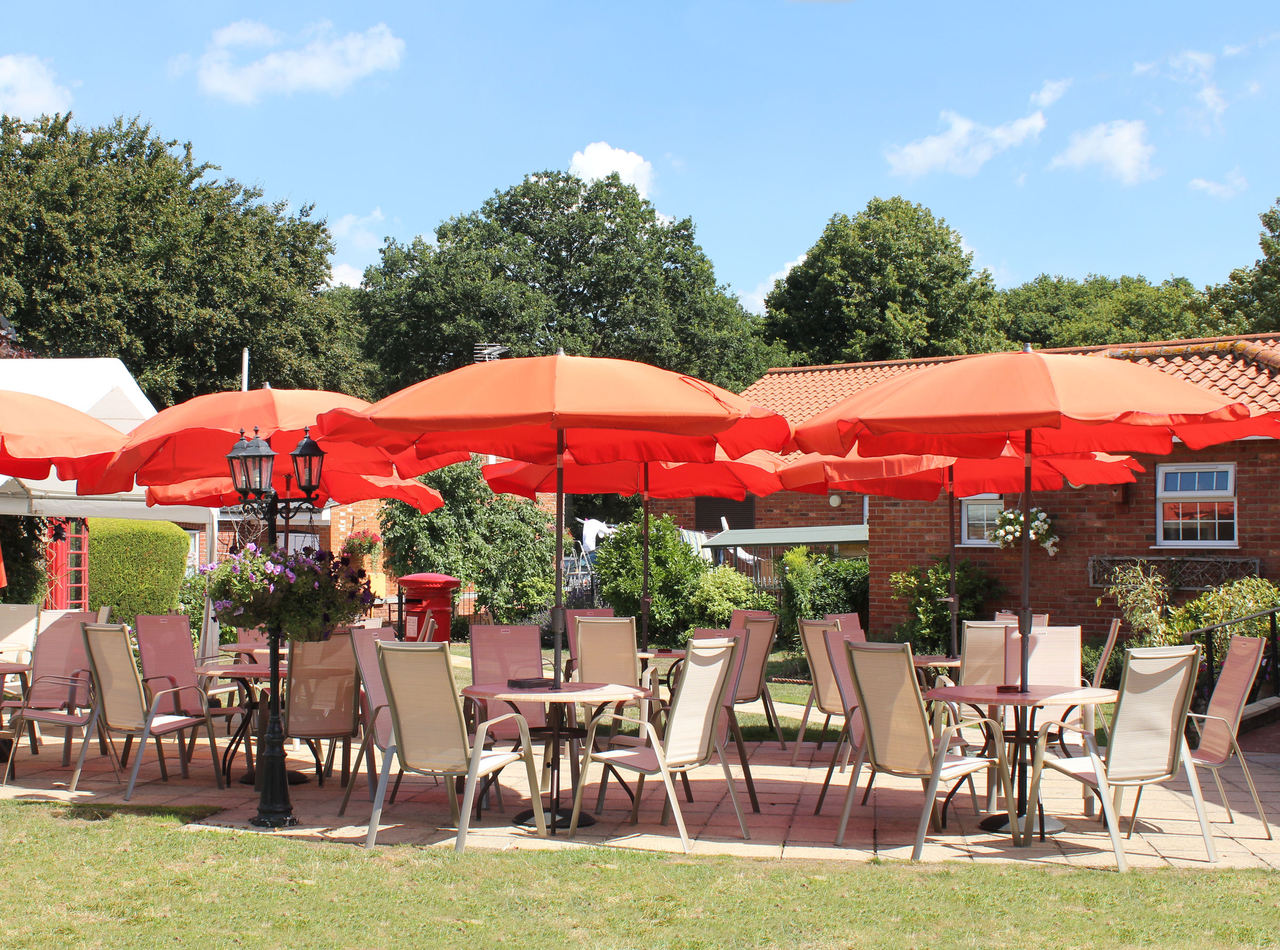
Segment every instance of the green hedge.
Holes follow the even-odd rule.
[[[172,523],[96,518],[89,523],[89,601],[91,610],[110,605],[113,621],[132,624],[137,614],[160,614],[177,610],[180,591],[185,576],[189,539],[182,529]]]

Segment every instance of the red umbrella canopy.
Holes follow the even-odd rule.
[[[739,459],[731,459],[717,447],[715,462],[643,462],[621,461],[591,465],[579,463],[567,452],[564,467],[564,491],[570,494],[607,493],[625,495],[641,494],[645,489],[645,468],[648,467],[648,495],[653,498],[681,498],[697,496],[710,496],[743,500],[748,493],[762,497],[782,489],[778,474],[783,465],[782,459],[774,453],[759,450],[748,453]],[[540,492],[549,493],[556,491],[556,466],[514,461],[485,465],[481,471],[493,490],[533,498]]]
[[[927,499],[936,498],[937,488],[930,491],[927,485],[934,473],[941,471],[956,461],[953,457],[929,455],[896,455],[863,457],[854,450],[843,456],[806,453],[785,464],[779,474],[784,490],[821,494],[834,490],[854,490],[866,493],[903,498]],[[870,486],[887,485],[890,490],[873,490]],[[910,477],[917,475],[924,476],[923,482]]]
[[[251,436],[255,428],[280,456],[273,471],[278,490],[284,491],[284,476],[293,473],[288,456],[320,413],[337,408],[359,411],[368,408],[368,402],[340,393],[306,390],[262,389],[216,393],[199,396],[160,412],[135,428],[99,476],[81,479],[77,489],[81,494],[126,491],[134,485],[161,486],[226,475],[226,456],[243,430]],[[411,452],[395,458],[387,449],[344,441],[329,441],[312,434],[326,454],[323,471],[385,476],[417,474],[441,462],[420,460]]]
[[[1269,416],[1250,420],[1247,406],[1152,368],[1108,357],[1055,354],[1026,351],[969,357],[904,374],[866,388],[809,419],[796,429],[796,443],[808,451],[844,454],[856,443],[864,456],[900,452],[948,454],[968,458],[998,457],[1008,443],[1022,446],[1025,432],[1030,432],[1032,455],[1057,455],[1094,451],[1168,453],[1175,435],[1195,447],[1252,434],[1275,434],[1280,428]]]
[[[419,456],[462,450],[545,464],[555,463],[558,436],[580,464],[616,461],[713,461],[717,444],[733,459],[755,449],[782,450],[790,444],[790,426],[782,416],[753,405],[736,394],[697,379],[634,361],[559,355],[509,359],[473,364],[418,383],[385,398],[365,412],[343,408],[322,415],[317,430],[327,437],[376,442],[397,450],[416,444]]]
[[[124,434],[92,416],[57,401],[22,392],[0,390],[0,474],[22,478],[35,479],[48,477],[53,466],[60,477],[69,480],[100,467],[120,448],[125,438]]]
[[[781,477],[784,487],[789,490],[821,494],[830,491],[857,491],[867,494],[913,500],[933,500],[949,488],[955,496],[964,497],[988,492],[1001,493],[1021,492],[1026,488],[1023,454],[1011,445],[999,459],[956,459],[949,465],[924,468],[892,477],[868,478],[859,474],[859,468],[847,464],[849,460],[817,456],[825,461],[820,470],[815,466],[783,470]],[[1067,487],[1132,483],[1144,468],[1133,458],[1099,453],[1032,458],[1032,491],[1057,490]]]
[[[342,504],[369,499],[394,498],[412,505],[424,514],[443,506],[443,501],[438,492],[415,480],[391,476],[366,475],[330,470],[326,467],[323,471],[317,501],[320,506],[330,500]],[[187,504],[211,507],[226,507],[238,505],[242,500],[229,477],[220,476],[150,487],[146,491],[147,505],[168,505]],[[278,489],[282,492],[284,487],[281,482]]]

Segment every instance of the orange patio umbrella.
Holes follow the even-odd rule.
[[[607,462],[594,465],[578,463],[571,453],[566,453],[563,470],[564,492],[571,494],[603,493],[642,496],[642,583],[640,632],[642,649],[648,648],[650,599],[649,515],[651,498],[680,498],[708,496],[743,500],[748,493],[761,497],[782,489],[778,474],[784,463],[778,454],[761,450],[750,452],[738,459],[731,459],[718,445],[712,462]],[[515,461],[506,461],[482,467],[482,473],[493,490],[534,499],[538,493],[555,492],[557,481],[557,466]]]
[[[323,470],[316,497],[317,506],[322,506],[329,500],[341,505],[374,498],[392,498],[405,502],[425,514],[442,506],[443,502],[439,493],[418,481],[397,476],[362,475],[332,470]],[[210,507],[232,507],[240,504],[242,500],[229,476],[219,476],[146,488],[147,505],[169,505],[186,504]]]
[[[891,378],[854,394],[797,427],[796,442],[805,450],[840,454],[857,445],[860,454],[871,455],[908,452],[949,454],[963,458],[999,458],[1011,444],[1023,450],[1023,521],[1029,525],[1033,478],[1033,460],[1039,456],[1098,451],[1168,453],[1176,437],[1195,448],[1251,434],[1276,434],[1277,422],[1269,417],[1250,418],[1249,407],[1150,367],[1102,356],[1047,354],[1026,348],[1022,351],[967,357]],[[1022,532],[1021,666],[1019,688],[1027,686],[1030,615],[1030,532]]]
[[[318,431],[328,438],[346,438],[399,450],[412,447],[422,459],[450,451],[470,451],[556,467],[556,581],[552,625],[555,645],[554,682],[560,684],[563,637],[563,503],[566,455],[585,465],[621,460],[714,462],[717,445],[732,459],[756,449],[781,450],[791,445],[791,427],[781,415],[755,406],[738,395],[695,378],[634,361],[560,355],[478,362],[418,383],[385,398],[365,412],[337,409],[320,417]]]
[[[33,394],[0,390],[0,474],[21,478],[36,479],[48,477],[53,467],[64,480],[71,480],[104,464],[124,441],[124,434],[92,416],[57,401]]]

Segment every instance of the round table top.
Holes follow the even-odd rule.
[[[961,657],[951,657],[944,655],[915,655],[913,658],[914,666],[921,667],[958,668],[962,665]]]
[[[687,650],[683,649],[667,648],[652,648],[648,650],[641,650],[637,651],[637,655],[640,659],[645,660],[668,658],[677,659],[687,657]]]
[[[1058,685],[1028,684],[1026,691],[1001,691],[997,684],[978,684],[966,686],[946,686],[929,689],[924,698],[978,705],[1035,706],[1054,705],[1089,705],[1110,703],[1115,701],[1118,695],[1117,690],[1107,688],[1075,687]]]
[[[616,684],[598,683],[584,683],[569,681],[563,683],[559,691],[548,686],[529,689],[514,689],[504,682],[476,684],[463,688],[462,694],[469,697],[507,702],[531,701],[549,703],[581,703],[594,704],[637,700],[646,696],[646,691],[638,688]]]
[[[12,674],[29,672],[31,668],[30,663],[25,663],[5,661],[0,661],[0,674]]]
[[[238,642],[223,644],[219,647],[220,651],[226,653],[246,653],[269,652],[269,643],[265,641],[238,641]]]
[[[197,675],[235,679],[266,679],[270,677],[270,665],[263,663],[209,663],[196,666],[195,671]],[[281,664],[281,673],[285,671],[286,665],[282,660]]]

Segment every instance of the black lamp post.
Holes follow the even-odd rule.
[[[234,486],[242,501],[243,508],[266,521],[269,547],[277,545],[277,519],[283,516],[287,523],[297,511],[317,507],[315,499],[322,472],[324,453],[305,429],[303,438],[292,453],[293,474],[302,496],[280,497],[272,487],[272,475],[276,452],[258,435],[256,426],[253,439],[246,438],[242,429],[240,439],[226,456]],[[288,779],[285,766],[284,733],[280,715],[280,641],[282,632],[276,624],[269,627],[270,665],[270,693],[268,721],[259,757],[260,797],[258,812],[250,823],[259,827],[277,828],[296,824],[288,794]]]

